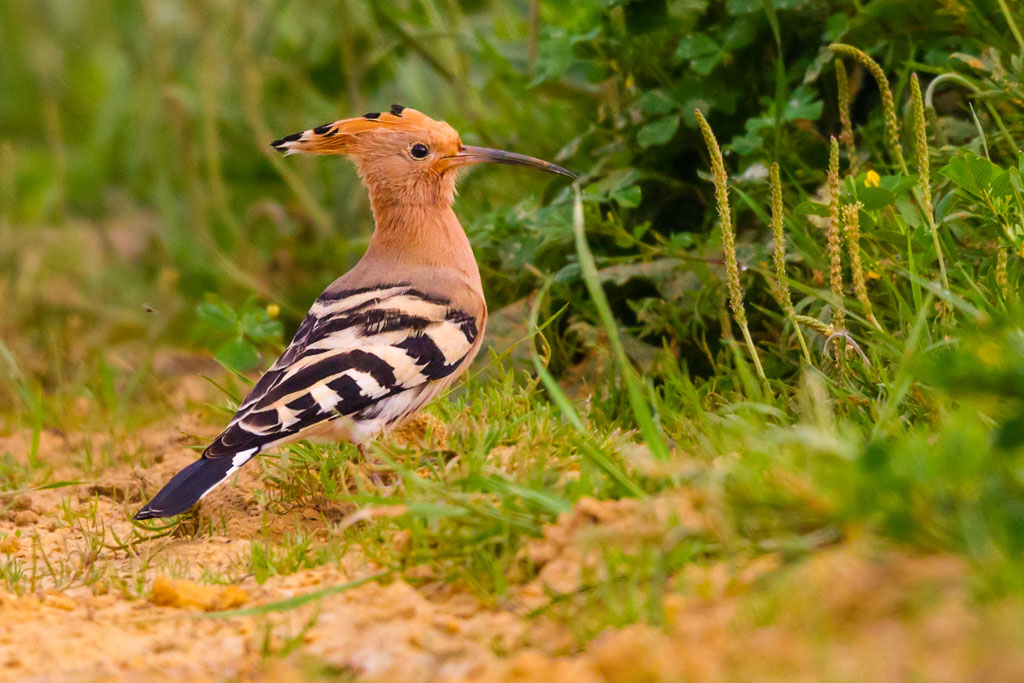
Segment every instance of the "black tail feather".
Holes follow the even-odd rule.
[[[180,471],[159,491],[155,497],[135,514],[134,519],[141,520],[174,516],[189,509],[214,488],[225,480],[256,452],[246,457],[201,458]]]

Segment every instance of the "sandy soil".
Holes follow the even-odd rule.
[[[130,539],[129,515],[156,485],[194,457],[187,434],[200,428],[190,417],[178,423],[136,432],[133,446],[155,454],[159,464],[146,470],[131,465],[105,471],[94,483],[13,496],[0,493],[0,563],[18,561],[44,575],[19,596],[0,589],[0,681],[166,680],[303,680],[315,674],[373,681],[506,681],[927,680],[931,681],[1024,680],[1024,660],[1017,605],[974,606],[967,592],[964,563],[954,557],[913,555],[856,539],[818,552],[807,561],[786,565],[775,554],[762,555],[742,565],[694,566],[667,601],[668,623],[662,628],[640,625],[607,630],[581,650],[564,623],[529,613],[546,602],[550,591],[567,592],[579,587],[583,572],[600,570],[595,548],[603,543],[628,544],[664,533],[671,518],[697,530],[709,524],[684,490],[647,503],[582,501],[524,550],[540,571],[530,582],[515,585],[498,605],[486,605],[470,594],[433,582],[414,587],[402,580],[375,581],[287,612],[224,618],[203,618],[211,610],[253,607],[368,576],[380,569],[353,550],[340,563],[269,578],[262,586],[243,571],[252,541],[259,533],[280,535],[301,527],[329,534],[319,514],[265,515],[251,492],[262,485],[256,467],[204,501],[201,520],[216,520],[216,536],[168,537],[120,547],[116,539]],[[74,479],[76,470],[63,454],[81,451],[83,442],[113,437],[43,433],[39,454],[55,466],[54,479]],[[16,434],[0,439],[0,451],[26,458],[27,435]],[[67,511],[96,507],[94,516],[69,520]],[[210,585],[210,575],[230,577],[228,585]]]

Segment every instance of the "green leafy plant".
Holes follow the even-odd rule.
[[[274,308],[258,306],[253,299],[247,301],[238,312],[222,300],[213,298],[198,305],[196,312],[200,325],[198,332],[201,340],[213,348],[215,358],[225,366],[240,373],[255,368],[260,364],[260,348],[280,349],[282,343],[283,325],[269,314]]]

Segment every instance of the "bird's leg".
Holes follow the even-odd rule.
[[[365,463],[370,466],[369,481],[380,490],[384,496],[388,496],[397,486],[401,484],[401,475],[396,473],[384,463],[377,460],[372,454],[372,452],[367,442],[355,444]],[[395,474],[394,482],[390,484],[385,480]]]

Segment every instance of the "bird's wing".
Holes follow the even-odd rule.
[[[322,295],[314,304],[285,352],[255,385],[224,432],[205,450],[206,458],[228,457],[253,447],[259,450],[278,443],[299,439],[325,421],[346,418],[351,422],[349,439],[360,441],[419,407],[413,400],[407,412],[394,409],[436,386],[447,382],[476,347],[478,328],[476,319],[467,312],[452,308],[446,299],[427,295],[405,283],[339,291]]]
[[[447,299],[427,294],[404,282],[338,291],[328,290],[315,302],[287,349],[254,386],[225,430],[210,445],[199,460],[177,474],[136,516],[137,520],[182,513],[261,451],[270,447],[326,432],[360,442],[416,411],[453,380],[456,372],[465,366],[479,347],[478,338],[483,322],[468,312],[452,306]]]

